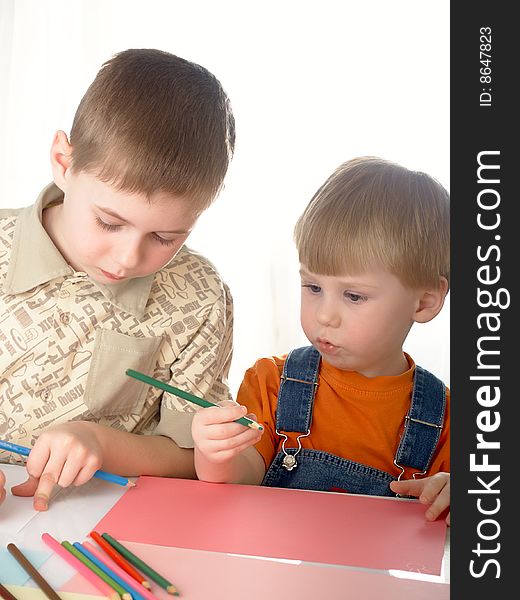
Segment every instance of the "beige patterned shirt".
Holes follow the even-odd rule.
[[[133,433],[150,433],[167,436],[183,447],[192,447],[191,422],[195,406],[179,398],[130,378],[124,374],[128,368],[143,372],[211,401],[230,399],[227,379],[232,353],[232,300],[227,286],[207,259],[183,246],[171,263],[155,274],[112,285],[102,285],[70,267],[54,245],[42,226],[42,211],[49,203],[62,200],[62,192],[53,183],[45,188],[34,205],[25,208],[0,210],[0,439],[31,447],[41,431],[50,425],[73,420],[89,420]],[[17,462],[20,457],[0,451],[0,462]]]

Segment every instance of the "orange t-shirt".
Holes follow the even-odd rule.
[[[310,435],[301,439],[302,447],[323,451],[379,469],[397,477],[401,471],[393,463],[404,425],[404,418],[409,409],[413,387],[413,375],[416,363],[406,354],[410,369],[398,376],[382,376],[369,378],[355,372],[339,370],[322,360],[319,375],[319,381],[314,404]],[[277,397],[286,354],[284,356],[259,359],[246,373],[239,389],[237,401],[247,407],[265,427],[265,431],[259,443],[255,446],[262,456],[267,470],[276,455],[281,449],[283,438],[275,433]],[[429,469],[426,475],[432,475],[440,471],[450,472],[450,395],[447,389],[447,402],[443,430]],[[297,447],[296,434],[291,434],[285,448]],[[414,470],[407,468],[403,478],[410,478]]]

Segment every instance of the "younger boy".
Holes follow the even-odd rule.
[[[29,481],[12,489],[17,495],[33,495],[36,510],[46,510],[53,486],[83,485],[99,468],[122,475],[195,476],[190,428],[194,408],[184,401],[126,377],[126,368],[139,370],[217,402],[230,398],[226,380],[232,352],[232,303],[228,288],[210,262],[184,246],[201,213],[208,208],[220,191],[235,146],[234,120],[229,101],[219,81],[203,67],[168,53],[152,49],[134,49],[119,53],[104,64],[78,107],[69,137],[58,130],[50,148],[54,183],[45,188],[33,207],[0,211],[0,438],[33,448],[27,462]],[[18,456],[0,452],[0,461],[20,461]]]
[[[195,443],[195,466],[200,480],[234,482],[377,495],[413,495],[430,505],[425,517],[433,520],[449,507],[449,392],[441,381],[417,365],[401,348],[413,323],[431,321],[442,308],[449,285],[449,198],[445,189],[431,177],[374,157],[361,157],[341,165],[318,190],[296,225],[295,238],[301,265],[301,325],[312,346],[297,349],[285,356],[260,359],[246,373],[237,397],[238,404],[199,411],[193,420],[192,433]],[[266,426],[263,434],[233,422],[248,411]]]

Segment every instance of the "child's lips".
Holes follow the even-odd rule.
[[[324,338],[318,338],[316,342],[317,349],[321,352],[328,354],[332,354],[336,353],[339,349],[339,347],[334,345],[326,339]]]
[[[117,276],[102,269],[100,269],[103,275],[109,279],[116,281],[118,281],[126,278],[123,276]]]

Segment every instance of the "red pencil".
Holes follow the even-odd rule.
[[[89,535],[114,561],[117,564],[144,587],[150,590],[151,586],[150,583],[131,565],[123,558],[121,554],[114,549],[105,539],[103,539],[99,533],[95,531],[91,531]]]
[[[0,596],[6,600],[17,600],[17,598],[8,590],[0,583]]]

